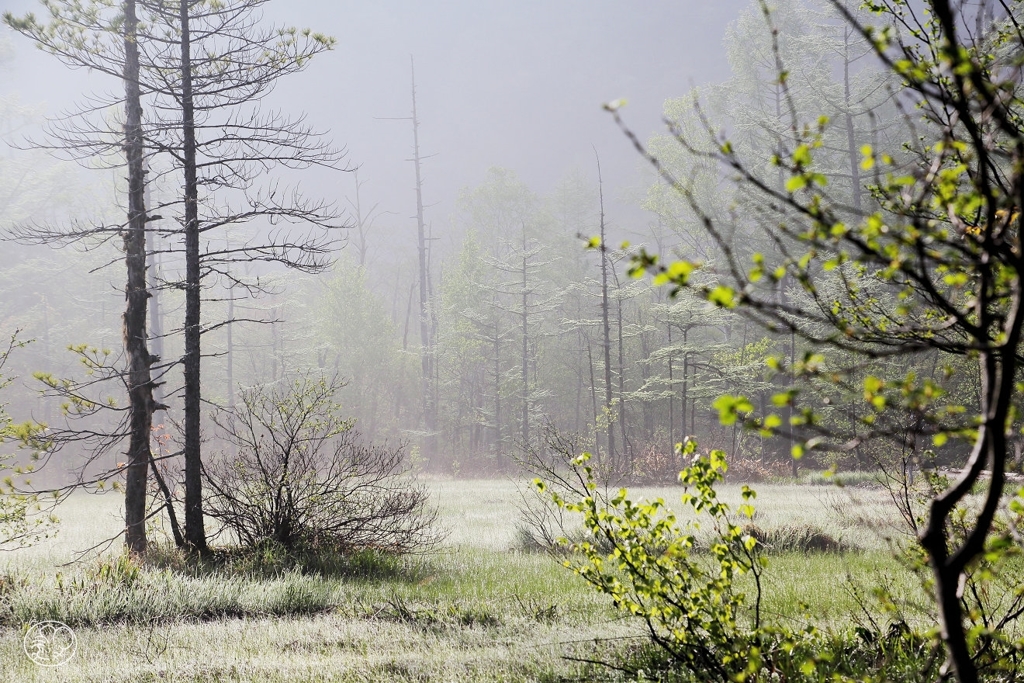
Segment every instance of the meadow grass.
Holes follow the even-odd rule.
[[[637,642],[642,625],[617,613],[607,601],[547,554],[517,550],[518,502],[526,481],[428,481],[447,539],[429,553],[395,558],[368,555],[313,567],[290,568],[276,560],[187,565],[169,551],[156,552],[142,567],[118,561],[118,544],[78,557],[78,552],[114,535],[120,527],[120,500],[115,496],[74,496],[60,509],[61,524],[57,537],[0,557],[0,669],[10,681],[509,681],[618,680],[619,674],[566,658],[610,658]],[[847,553],[774,552],[765,579],[764,613],[773,619],[797,622],[809,615],[824,626],[848,628],[861,609],[846,575],[868,588],[886,581],[909,593],[918,590],[915,580],[892,559],[893,511],[882,490],[760,485],[755,523],[761,529],[814,527],[843,540]],[[78,656],[55,670],[39,668],[24,655],[21,640],[27,624],[48,618],[72,624],[79,639]],[[663,496],[679,512],[679,486],[632,491],[636,497]],[[720,493],[726,500],[739,501],[739,486],[725,485]]]

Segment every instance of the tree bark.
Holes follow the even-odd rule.
[[[851,179],[851,188],[854,211],[859,215],[862,207],[862,190],[859,172],[860,164],[857,156],[856,139],[851,108],[851,103],[849,41],[852,30],[851,26],[846,26],[844,36],[844,85],[845,107],[845,124],[848,144]]]
[[[189,24],[189,0],[180,0],[181,56],[181,95],[183,142],[186,280],[185,286],[184,365],[184,399],[185,521],[185,538],[187,546],[193,551],[204,553],[208,551],[203,510],[200,427],[201,395],[201,330],[200,326],[201,316],[197,162],[191,66],[191,50]]]
[[[644,361],[640,367],[641,378],[639,386],[647,388],[650,378],[650,369],[649,358],[652,351],[649,336],[645,329],[644,310],[641,306],[637,308],[637,321],[640,332],[641,357]],[[641,404],[642,412],[644,438],[648,444],[653,443],[654,431],[654,417],[651,402],[645,399]]]
[[[681,439],[677,443],[675,435],[674,414],[675,390],[674,371],[673,356],[671,352],[667,359],[667,365],[669,384],[669,402],[668,406],[669,418],[669,445],[670,451],[675,458],[675,445],[683,440]],[[670,321],[667,327],[667,340],[670,350],[672,346],[672,326]],[[683,430],[685,432],[685,421]]]
[[[501,401],[500,395],[501,391],[500,348],[500,330],[499,326],[500,322],[496,320],[493,342],[494,350],[494,375],[495,397],[495,409],[494,413],[495,427],[495,451],[496,457],[500,460],[502,453]]]
[[[684,440],[687,435],[695,435],[695,430],[692,426],[688,429],[689,404],[688,399],[689,367],[688,361],[689,351],[687,346],[688,340],[688,333],[689,327],[683,327],[683,349],[682,383],[681,399],[682,409],[682,420],[681,424]]]
[[[151,374],[151,358],[148,350],[146,317],[148,304],[146,238],[145,182],[143,160],[142,112],[139,79],[139,54],[137,42],[138,23],[135,0],[126,0],[124,4],[125,19],[124,28],[125,61],[124,70],[126,120],[125,127],[125,148],[128,172],[128,225],[124,237],[125,259],[127,272],[126,307],[123,317],[123,340],[127,361],[130,428],[125,493],[125,546],[131,552],[145,552],[147,544],[145,524],[147,495],[148,469],[151,458],[150,443],[153,411],[155,407]]]
[[[617,310],[618,370],[618,394],[619,398],[618,413],[618,419],[622,441],[623,456],[627,459],[629,473],[632,474],[632,453],[627,439],[624,388],[624,351],[622,305],[622,293],[619,281],[616,274]]]
[[[980,353],[981,399],[980,414],[983,418],[971,455],[961,475],[951,488],[931,501],[927,523],[921,534],[921,544],[927,551],[935,580],[935,594],[939,611],[941,636],[947,648],[950,665],[960,683],[976,683],[979,679],[977,667],[970,655],[963,621],[964,615],[961,599],[961,583],[968,565],[982,553],[1003,493],[1008,449],[1007,427],[1013,394],[1016,388],[1015,376],[1017,369],[1016,352],[1021,340],[1024,315],[1022,295],[1019,290],[1015,295],[1006,319],[1004,340],[998,347]],[[970,492],[987,464],[991,471],[986,497],[973,528],[959,547],[949,552],[948,518]],[[983,323],[991,324],[991,301],[979,301],[976,308]]]

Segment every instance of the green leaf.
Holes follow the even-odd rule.
[[[732,309],[736,307],[735,292],[733,288],[723,285],[718,285],[708,293],[707,298],[710,302],[720,307],[728,309]]]
[[[797,175],[790,178],[785,185],[787,192],[793,193],[807,186],[807,178],[801,175]]]
[[[793,157],[794,164],[800,167],[809,165],[812,160],[809,146],[806,144],[801,144],[794,150]]]
[[[719,411],[720,424],[728,426],[734,424],[740,415],[746,415],[752,412],[754,408],[753,404],[744,396],[722,395],[717,398],[713,403],[713,407]]]

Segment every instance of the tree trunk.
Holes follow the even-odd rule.
[[[361,212],[361,208],[360,189],[361,185],[358,178],[358,167],[353,172],[355,184],[356,233],[358,241],[356,245],[359,266],[365,268],[368,247],[366,237],[366,232],[367,228],[366,221]]]
[[[850,64],[849,49],[849,41],[852,28],[846,25],[844,36],[844,84],[845,106],[845,123],[847,135],[851,176],[851,190],[854,209],[859,216],[861,211],[862,201],[862,191],[859,173],[860,165],[857,154],[855,131],[851,109],[851,93],[849,68]]]
[[[420,331],[421,341],[422,405],[425,428],[428,434],[424,446],[424,455],[430,460],[435,454],[436,437],[434,433],[436,426],[431,384],[432,376],[432,347],[429,323],[428,298],[428,284],[427,245],[422,194],[421,161],[418,137],[418,122],[414,66],[411,59],[412,79],[412,120],[414,139],[414,162],[416,182],[417,224],[419,275]]]
[[[732,431],[731,448],[729,456],[737,460],[739,459],[737,450],[739,422],[738,419],[733,425]],[[743,336],[741,344],[740,359],[739,363],[742,368],[745,364],[745,359],[747,347],[747,321],[744,319],[743,330]]]
[[[200,269],[197,166],[191,66],[191,50],[189,26],[189,0],[180,0],[181,57],[183,144],[186,278],[185,288],[184,361],[184,391],[185,531],[185,540],[191,550],[203,553],[208,552],[203,514],[201,445],[200,438],[201,386]]]
[[[650,379],[650,369],[649,358],[652,351],[649,336],[646,330],[642,306],[637,308],[637,320],[640,331],[641,357],[644,361],[640,367],[641,377],[640,386],[646,388]],[[649,444],[653,442],[654,430],[654,417],[651,402],[644,399],[641,405],[642,409],[643,428],[645,441]]]
[[[792,475],[795,480],[799,475],[799,460],[793,455],[793,451],[796,441],[796,428],[792,425],[793,413],[793,408],[791,403],[787,403],[784,413],[785,422],[788,426],[789,435],[788,442],[792,467]],[[789,361],[791,370],[791,377],[795,370],[795,332],[791,331],[790,336],[790,357]]]
[[[408,339],[412,308],[413,300],[413,295],[416,289],[416,284],[415,281],[411,284],[408,301],[404,327],[403,336],[403,351],[408,350]]]
[[[669,403],[668,407],[669,417],[669,448],[674,458],[676,441],[675,437],[674,414],[674,401],[675,397],[673,353],[669,353],[667,360],[667,365],[669,384]],[[672,348],[672,326],[670,322],[667,327],[667,336],[668,346]]]
[[[608,422],[607,429],[607,453],[609,465],[614,468],[615,450],[614,422],[612,418],[611,341],[608,290],[608,266],[605,217],[603,199],[603,181],[601,175],[599,156],[597,162],[599,185],[600,217],[600,244],[602,288],[602,310],[603,344],[605,387],[605,415]]]
[[[595,448],[598,452],[598,456],[600,456],[600,435],[597,429],[599,414],[594,366],[592,347],[589,339],[587,339],[587,351],[590,379],[590,384],[595,430]]]
[[[235,407],[235,403],[234,360],[233,326],[234,312],[234,286],[229,287],[228,298],[228,319],[229,323],[226,327],[226,364],[227,402],[228,410],[233,412]]]
[[[522,417],[522,430],[523,448],[529,448],[529,396],[528,363],[529,340],[528,331],[528,283],[527,242],[525,224],[522,231],[522,247],[523,251],[521,272],[522,278],[522,342],[521,365],[521,377],[523,394]]]
[[[1015,375],[1017,370],[1016,351],[1020,343],[1024,318],[1021,292],[1016,292],[1003,327],[1005,332],[999,348],[980,352],[981,401],[980,414],[983,418],[971,455],[961,475],[951,488],[931,501],[927,523],[921,534],[921,544],[927,552],[935,580],[935,594],[939,611],[941,636],[947,648],[950,665],[961,683],[976,683],[979,679],[977,667],[971,658],[964,626],[964,614],[960,598],[965,572],[970,563],[982,553],[1003,493],[1008,452],[1007,425],[1016,386]],[[951,553],[948,544],[948,519],[979,479],[987,464],[991,471],[985,498],[974,527],[960,546]],[[976,307],[985,330],[992,320],[986,314],[992,303],[980,300]]]
[[[583,383],[582,369],[577,366],[577,373],[576,393],[574,421],[574,433],[581,433],[581,410]],[[582,352],[582,336],[578,327],[577,329],[577,342]]]
[[[502,452],[501,404],[500,393],[501,388],[500,385],[501,376],[500,367],[500,334],[499,323],[496,321],[494,336],[494,376],[495,398],[495,410],[494,414],[495,428],[495,454],[500,462]]]
[[[684,439],[688,435],[695,435],[695,430],[688,431],[688,413],[689,409],[688,396],[688,377],[689,373],[688,360],[689,351],[687,347],[688,327],[683,327],[683,349],[682,382],[681,402],[682,406],[682,420],[681,425]]]
[[[631,477],[632,471],[632,454],[628,444],[626,430],[624,386],[624,351],[621,286],[616,275],[617,307],[618,369],[618,396],[619,400],[618,409],[618,419],[622,441],[623,454],[628,462],[628,469]]]
[[[137,21],[135,0],[126,0],[124,4],[125,19],[124,26],[125,61],[124,70],[126,119],[125,127],[125,148],[128,171],[128,226],[124,236],[125,260],[127,272],[126,307],[123,317],[123,340],[127,362],[130,417],[130,431],[125,491],[125,546],[131,552],[145,552],[147,544],[145,525],[152,417],[155,406],[147,337],[147,309],[149,296],[146,279],[146,219],[141,98],[139,80],[139,55],[137,41]]]

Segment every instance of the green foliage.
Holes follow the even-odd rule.
[[[679,475],[685,489],[681,500],[693,513],[681,521],[660,498],[635,503],[623,488],[610,498],[601,494],[586,452],[569,465],[579,485],[566,487],[567,477],[534,480],[538,490],[547,494],[558,509],[581,515],[590,537],[572,542],[562,539],[572,553],[562,563],[611,600],[617,609],[645,621],[653,649],[641,648],[616,663],[636,673],[638,680],[695,681],[873,681],[904,680],[908,674],[937,671],[935,639],[913,631],[897,618],[884,627],[872,620],[869,626],[822,632],[807,613],[798,625],[765,619],[761,609],[764,592],[762,579],[769,566],[764,551],[789,542],[788,551],[841,551],[839,543],[820,534],[794,529],[776,530],[772,538],[753,525],[755,491],[742,486],[742,503],[735,511],[719,499],[716,489],[728,466],[721,450],[698,456],[694,440],[680,445],[680,453],[692,459]],[[703,524],[711,528],[711,542],[698,545],[696,534]]]
[[[1018,530],[1024,526],[1024,486],[1005,496],[1003,508],[994,521],[982,553],[973,559],[964,575],[958,596],[964,616],[967,640],[975,654],[973,660],[979,669],[992,672],[993,677],[1005,676],[1010,679],[1019,674],[1019,653],[1024,643],[1017,621],[1024,607],[1024,592],[1020,579],[1024,571],[1024,559]],[[917,536],[926,527],[929,504],[951,486],[945,473],[927,469],[914,485],[903,472],[886,472],[883,481],[903,517],[908,535]],[[927,553],[917,543],[900,547],[898,556],[902,563],[916,574],[918,580],[927,592],[934,591],[934,580]],[[951,545],[961,545],[973,531],[974,501],[966,501],[955,506],[948,519],[948,534]],[[891,615],[922,610],[921,606],[904,597],[886,590],[876,590],[880,607]],[[936,607],[928,605],[923,610],[925,619],[930,622],[937,620]],[[984,494],[984,486],[979,486],[978,494]]]
[[[694,673],[705,672],[725,681],[742,673],[757,654],[757,640],[751,637],[760,627],[760,576],[765,564],[756,539],[729,518],[729,506],[718,499],[714,487],[726,470],[724,452],[714,451],[706,457],[696,457],[679,477],[688,488],[682,499],[701,520],[707,520],[716,533],[707,553],[697,553],[695,532],[701,522],[693,520],[680,526],[676,517],[661,498],[648,502],[633,502],[624,488],[608,501],[597,495],[598,486],[586,452],[571,464],[580,471],[586,497],[567,501],[557,490],[550,493],[557,507],[580,514],[593,539],[572,544],[578,554],[564,563],[612,601],[618,609],[646,620],[654,640]],[[749,573],[757,584],[752,613],[746,593],[739,589],[737,578]],[[752,519],[754,492],[745,486],[739,515]],[[691,458],[697,445],[690,440],[682,448],[682,454]],[[539,478],[535,483],[542,492],[548,488]]]
[[[415,376],[410,355],[401,353],[396,329],[389,316],[386,303],[369,288],[365,268],[344,257],[336,262],[330,278],[317,284],[306,296],[316,302],[314,314],[318,363],[321,368],[329,368],[345,380],[346,384],[340,394],[363,433],[370,439],[397,437],[400,431],[395,419],[395,405],[400,403],[411,377]]]
[[[23,465],[18,463],[13,454],[0,453],[0,475],[4,476],[0,484],[0,549],[9,549],[29,545],[53,532],[57,519],[48,509],[44,511],[43,501],[39,495],[31,492],[29,475],[35,470],[34,462],[38,459],[38,444],[45,439],[46,425],[34,422],[14,423],[6,409],[6,404],[0,402],[0,449],[12,445],[30,453],[30,463]],[[9,339],[6,349],[0,351],[0,374],[7,362],[13,350],[25,347],[28,342],[19,341],[16,332]],[[11,383],[12,378],[0,375],[0,392]]]
[[[902,130],[885,144],[856,144],[857,132],[848,109],[843,121],[818,110],[790,69],[807,64],[791,47],[802,39],[790,28],[806,22],[789,2],[778,11],[758,2],[773,84],[776,118],[787,128],[738,128],[734,139],[725,141],[698,107],[690,119],[672,125],[673,153],[645,152],[711,245],[712,263],[684,254],[678,265],[639,249],[630,268],[634,277],[649,271],[673,293],[686,290],[715,306],[735,308],[770,331],[790,333],[790,357],[773,362],[782,390],[772,398],[779,411],[756,410],[751,396],[727,395],[716,404],[725,425],[740,422],[763,435],[785,436],[795,459],[814,452],[837,454],[864,448],[880,467],[924,459],[920,440],[935,446],[963,470],[958,478],[930,489],[925,516],[914,522],[931,574],[938,622],[953,674],[964,683],[975,683],[982,669],[1017,666],[1013,651],[981,637],[996,623],[1011,624],[1024,612],[1011,610],[1007,622],[984,618],[983,597],[964,601],[964,586],[986,578],[986,563],[1016,554],[1020,539],[1008,540],[999,532],[1005,474],[1014,456],[1009,435],[1021,431],[1024,406],[1018,385],[1024,324],[1024,268],[1020,256],[1021,188],[1024,183],[1024,92],[1016,75],[1024,2],[1001,3],[1002,12],[979,20],[977,32],[965,30],[955,2],[935,0],[923,12],[903,0],[872,4],[870,19],[835,2],[845,32],[843,58],[849,61],[849,35],[862,39],[884,67],[881,82],[899,83],[897,101],[913,101],[916,112],[894,117]],[[750,212],[727,208],[694,179],[693,168],[730,172],[735,203]],[[843,150],[848,171],[834,166],[828,150]],[[837,191],[830,179],[844,176],[856,182]],[[733,236],[749,227],[756,237],[739,244]],[[708,280],[693,277],[701,268],[716,274]],[[973,490],[982,492],[981,501],[968,500]],[[772,169],[762,167],[767,151]]]

